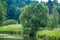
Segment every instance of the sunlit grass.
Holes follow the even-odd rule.
[[[10,25],[2,27],[0,27],[0,31],[5,31],[12,32],[10,31],[15,32],[20,32],[20,34],[17,33],[9,34],[8,35],[16,37],[20,38],[19,37],[23,38],[23,26],[20,24],[13,24],[15,25]],[[52,30],[43,30],[37,31],[37,34],[36,34],[38,38],[38,34],[40,36],[44,36],[44,35],[48,37],[57,37],[55,38],[59,37],[60,39],[60,29],[56,29]],[[37,40],[43,40],[41,38]]]
[[[45,35],[53,37],[52,36],[60,37],[60,30],[41,30],[43,31],[39,31],[38,30],[37,35]]]
[[[11,36],[20,37],[24,36],[22,34],[23,30],[23,26],[20,24],[13,24],[15,25],[11,25],[0,27],[0,32],[1,30],[3,35],[5,34],[2,32],[8,31],[5,33]],[[20,32],[20,34],[16,33],[19,32]],[[14,32],[11,34],[9,33]]]
[[[23,26],[20,24],[13,24],[15,25],[10,25],[2,27],[0,27],[0,31],[22,31],[23,30]]]

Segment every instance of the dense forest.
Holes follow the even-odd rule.
[[[58,3],[58,0],[53,0],[52,2],[51,0],[48,0],[48,2],[43,2],[43,1],[40,2],[36,0],[0,0],[0,27],[8,26],[9,25],[17,24],[18,25],[18,24],[21,24],[23,26],[23,34],[24,36],[23,36],[23,40],[37,40],[36,34],[40,33],[38,31],[45,30],[46,28],[47,30],[54,30],[56,28],[57,29],[57,28],[60,28],[60,3]],[[49,40],[60,40],[60,36],[58,37],[58,39],[56,39],[55,37],[52,39],[51,37]],[[44,38],[44,40],[48,40],[48,38],[46,39]],[[40,38],[42,38],[43,39],[42,35]],[[46,35],[43,35],[45,37]],[[42,28],[42,29],[41,29]],[[60,32],[60,31],[59,31]],[[38,32],[38,33],[37,32]],[[60,34],[60,33],[59,33]],[[57,35],[57,34],[56,35]]]

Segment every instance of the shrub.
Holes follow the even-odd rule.
[[[5,20],[4,25],[6,25],[17,24],[18,24],[17,21],[13,20],[14,19],[10,19],[6,21]]]
[[[58,39],[59,40],[60,38],[60,30],[55,29],[53,30],[46,30],[38,31],[37,34],[37,39],[38,39],[47,40],[45,39],[50,40],[57,40]]]

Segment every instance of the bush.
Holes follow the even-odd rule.
[[[15,24],[18,24],[18,22],[12,19],[10,19],[4,22],[5,27],[7,25]]]
[[[47,40],[45,39],[50,40],[57,40],[58,39],[59,40],[60,38],[60,30],[55,29],[53,30],[46,30],[38,31],[37,34],[37,39],[38,39]]]

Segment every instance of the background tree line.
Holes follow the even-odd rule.
[[[1,20],[4,19],[4,20],[8,20],[11,19],[17,21],[18,23],[20,23],[20,19],[19,17],[21,13],[20,11],[21,8],[23,8],[25,6],[30,4],[33,4],[34,3],[34,4],[38,4],[39,3],[38,1],[35,1],[35,0],[33,1],[32,0],[0,0],[0,9],[2,13],[4,12],[5,14],[3,14],[0,16],[5,15],[5,18],[3,18]],[[60,3],[59,4],[57,0],[53,0],[52,2],[51,0],[48,0],[48,2],[43,2],[43,1],[40,2],[41,5],[46,6],[48,8],[48,13],[51,16],[50,18],[54,16],[54,17],[58,17],[59,20],[59,15],[60,15],[60,7],[59,6],[60,6]],[[0,21],[3,22],[3,21]],[[2,11],[3,11],[3,12]],[[1,13],[0,13],[1,14]],[[52,19],[51,19],[52,20]],[[54,20],[54,19],[53,19]],[[57,20],[57,19],[56,19]],[[59,24],[59,23],[58,24]]]

